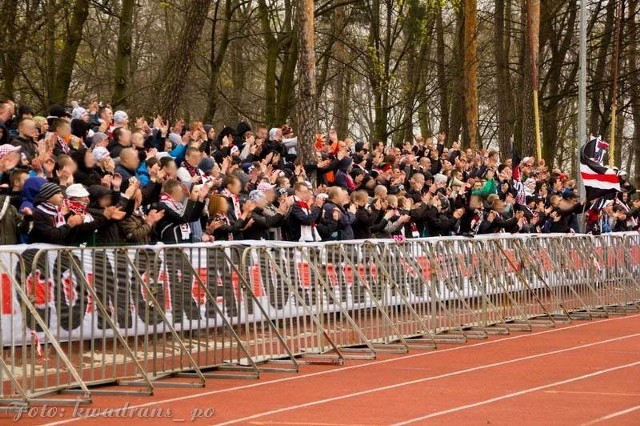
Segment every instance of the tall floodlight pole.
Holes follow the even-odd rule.
[[[583,182],[580,175],[580,153],[582,145],[587,141],[586,116],[586,88],[587,82],[586,78],[587,66],[587,24],[586,20],[587,12],[587,0],[580,0],[579,23],[579,72],[578,89],[578,121],[577,150],[576,154],[578,168],[576,177],[578,185],[579,197],[585,194]]]

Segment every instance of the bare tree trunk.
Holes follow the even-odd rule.
[[[591,76],[590,115],[588,132],[597,133],[601,133],[608,125],[609,117],[606,116],[609,109],[609,102],[602,98],[607,97],[604,93],[606,84],[605,79],[608,51],[611,44],[614,29],[615,1],[609,1],[606,10],[606,18],[604,24],[604,31],[600,40],[600,44],[597,50],[597,57],[595,69]],[[600,102],[604,102],[604,112],[601,108]],[[606,135],[602,134],[605,139]]]
[[[370,52],[368,56],[371,69],[369,76],[370,83],[373,94],[374,113],[373,132],[373,138],[377,141],[387,142],[388,132],[388,79],[387,81],[389,67],[388,56],[388,46],[384,46],[380,32],[382,28],[381,25],[381,0],[371,0],[369,23],[370,27],[369,34]],[[389,30],[387,25],[386,31],[388,35]],[[389,13],[392,8],[387,8]]]
[[[465,44],[464,59],[465,99],[465,114],[468,128],[469,140],[463,141],[465,146],[473,149],[477,149],[478,143],[478,101],[477,78],[478,65],[477,56],[477,0],[466,0],[464,8],[465,21],[464,36]]]
[[[45,89],[47,101],[49,105],[51,104],[50,100],[54,91],[54,87],[56,68],[56,51],[55,47],[56,33],[56,26],[55,19],[48,19],[45,24],[45,33],[46,47],[44,55],[45,57]],[[54,16],[57,9],[57,6],[54,0],[50,0],[46,6],[46,12],[48,16]]]
[[[211,1],[207,0],[192,0],[189,4],[177,43],[171,51],[157,81],[157,86],[159,90],[158,101],[158,111],[166,119],[173,120],[177,118],[179,109],[187,79],[193,62],[197,44],[200,37]]]
[[[636,21],[639,12],[639,0],[631,0],[629,4],[628,29],[628,37],[629,43],[628,48],[629,86],[629,93],[631,101],[631,109],[633,120],[634,129],[633,138],[633,147],[635,162],[634,175],[636,179],[636,185],[640,185],[640,65],[638,64],[640,44],[638,40],[640,35],[638,24]]]
[[[298,49],[298,38],[292,30],[289,39],[285,45],[287,49],[285,55],[285,59],[279,80],[278,89],[277,104],[275,120],[275,124],[279,126],[283,124],[287,121],[289,113],[293,107],[296,64],[299,56]],[[315,83],[315,54],[314,56],[314,81]],[[316,115],[317,113],[317,103],[316,105]],[[314,92],[316,91],[314,83]],[[317,101],[314,96],[314,102]]]
[[[553,166],[559,144],[559,127],[561,101],[563,100],[562,91],[567,91],[566,83],[573,85],[578,68],[577,62],[569,72],[563,86],[563,65],[566,59],[566,55],[572,45],[577,14],[577,5],[569,2],[566,20],[561,21],[560,25],[567,29],[560,39],[554,27],[554,11],[548,8],[541,8],[540,46],[544,46],[548,41],[553,40],[549,45],[550,62],[544,80],[544,94],[541,89],[541,111],[543,151],[543,158],[548,166]]]
[[[73,7],[71,19],[66,40],[58,61],[52,91],[49,95],[51,104],[57,103],[62,104],[66,102],[68,95],[73,70],[78,49],[81,42],[84,24],[89,14],[89,0],[76,0]]]
[[[456,23],[456,41],[453,56],[453,63],[449,66],[449,70],[452,74],[452,99],[450,107],[450,126],[448,130],[448,138],[452,141],[458,139],[462,128],[467,126],[465,124],[464,103],[465,99],[464,96],[463,59],[465,49],[464,40],[464,15],[459,10],[456,14],[457,25]],[[464,9],[464,2],[462,7]]]
[[[225,11],[221,37],[219,42],[219,46],[216,46],[216,34],[218,19],[218,12],[221,2],[216,3],[210,38],[209,77],[209,81],[207,95],[207,108],[203,118],[204,122],[212,122],[217,109],[218,89],[218,83],[221,70],[230,40],[230,28],[234,7],[232,0],[225,0]]]
[[[615,142],[614,159],[614,165],[622,170],[622,156],[624,140],[623,133],[625,122],[625,115],[623,110],[619,109],[616,116],[616,129],[618,129],[615,136],[616,140]]]
[[[127,101],[129,85],[132,51],[132,29],[134,13],[137,0],[123,0],[120,20],[119,31],[115,64],[115,84],[114,93],[112,99],[112,106],[115,107],[122,105],[127,107]]]
[[[496,0],[494,20],[494,55],[496,63],[496,80],[497,86],[496,90],[497,112],[498,140],[499,149],[501,153],[508,153],[511,148],[511,138],[513,134],[513,110],[512,91],[509,70],[509,51],[505,46],[505,0]],[[506,37],[510,37],[509,33]]]
[[[297,106],[299,131],[298,138],[298,151],[302,163],[309,164],[314,160],[314,143],[317,126],[316,79],[314,17],[314,0],[300,0],[297,7],[299,64],[298,65],[298,99]]]
[[[518,104],[518,120],[516,125],[514,141],[517,149],[520,155],[535,155],[536,146],[534,126],[532,91],[533,89],[531,71],[531,63],[529,57],[529,53],[530,45],[528,32],[526,30],[521,33],[522,41],[522,45],[519,57],[520,69],[522,73],[521,78],[520,91],[523,95],[520,98]],[[522,28],[527,28],[527,13],[526,0],[521,0],[521,22]]]
[[[436,47],[437,67],[436,67],[441,116],[440,119],[440,130],[449,131],[450,122],[449,115],[449,102],[447,82],[446,64],[444,32],[443,14],[441,1],[438,4],[436,22]],[[422,135],[426,137],[428,135]]]
[[[344,65],[348,62],[346,47],[343,38],[345,33],[344,29],[346,25],[345,9],[344,5],[336,8],[334,12],[335,22],[335,30],[337,34],[333,50],[335,58],[336,76],[333,83],[333,96],[334,100],[333,105],[332,122],[337,133],[340,138],[345,138],[348,134],[349,115],[350,75],[350,69]]]
[[[18,4],[18,0],[6,0],[0,8],[0,13],[2,14],[5,24],[0,27],[0,68],[4,80],[3,87],[3,94],[13,99],[15,90],[14,83],[19,71],[20,58],[22,54],[19,44],[15,43],[15,38],[19,36],[16,26],[17,21],[16,17]]]

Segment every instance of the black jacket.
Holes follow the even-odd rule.
[[[364,207],[359,207],[356,211],[356,219],[351,226],[351,229],[353,229],[353,238],[357,240],[363,240],[371,237],[373,232],[373,226],[375,225],[378,218],[378,212],[374,210],[369,210]]]
[[[299,241],[301,236],[301,225],[310,226],[319,222],[320,216],[322,211],[321,208],[316,206],[312,207],[309,213],[305,213],[303,209],[298,204],[294,204],[293,206],[287,222],[287,232],[286,234],[288,241]]]
[[[89,242],[92,238],[96,230],[105,225],[107,219],[103,216],[95,217],[93,222],[85,223],[72,228],[66,224],[58,228],[54,225],[56,219],[37,208],[33,210],[33,227],[29,235],[29,239],[31,243],[47,243],[61,245],[77,245]]]
[[[156,226],[156,231],[158,235],[158,240],[166,244],[174,244],[187,243],[191,242],[191,232],[188,237],[183,237],[181,230],[181,226],[188,226],[189,223],[199,220],[202,214],[204,207],[204,203],[200,201],[196,201],[188,200],[184,211],[181,215],[172,209],[166,204],[161,202],[154,206],[155,209],[164,211],[164,217]]]
[[[221,241],[238,240],[243,238],[242,228],[246,225],[247,221],[242,219],[236,220],[227,213],[225,224],[218,228],[213,232],[213,236],[216,241]],[[221,215],[218,215],[211,220],[221,219]]]
[[[268,232],[270,228],[277,226],[281,223],[284,217],[280,212],[273,215],[266,215],[263,208],[255,208],[251,214],[251,218],[254,222],[252,226],[243,231],[243,239],[252,240],[268,239]]]
[[[487,234],[500,232],[503,228],[506,232],[512,232],[518,221],[515,217],[510,219],[504,219],[500,213],[496,212],[495,218],[492,223],[485,219],[480,226],[478,234]]]
[[[32,140],[34,139],[29,138],[25,138],[18,136],[11,140],[11,144],[15,146],[19,146],[21,148],[20,152],[24,154],[29,162],[37,156],[37,143]]]

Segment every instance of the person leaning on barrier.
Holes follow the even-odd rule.
[[[499,198],[497,194],[493,194],[488,197],[489,210],[486,214],[484,220],[481,224],[478,233],[481,234],[485,234],[501,232],[512,232],[515,226],[517,226],[518,219],[514,217],[509,219],[504,218],[505,202]]]
[[[34,204],[36,208],[33,212],[33,227],[29,235],[30,243],[46,243],[64,245],[87,242],[95,231],[101,227],[116,214],[117,209],[112,207],[105,210],[102,216],[91,222],[85,222],[85,214],[76,214],[64,205],[64,198],[61,187],[52,183],[47,183],[42,186]]]
[[[89,213],[95,217],[103,214],[104,209],[114,206],[119,209],[118,214],[97,231],[95,241],[96,245],[117,245],[122,241],[119,230],[119,222],[126,217],[131,215],[133,208],[133,201],[131,200],[135,192],[139,190],[139,184],[135,178],[124,193],[120,193],[112,191],[102,186],[96,185],[89,187],[90,202],[88,208]]]
[[[574,191],[565,191],[561,197],[560,196],[552,197],[554,206],[551,210],[545,226],[545,231],[552,233],[565,233],[578,232],[577,225],[577,215],[584,210],[584,204],[577,201],[577,197]]]
[[[364,191],[355,191],[352,195],[352,202],[357,206],[355,214],[355,220],[352,226],[354,235],[354,239],[368,239],[372,237],[374,233],[379,232],[386,227],[388,219],[391,217],[392,213],[382,211],[382,199],[378,198],[373,205],[368,203],[368,194]]]
[[[613,227],[612,232],[624,232],[633,230],[633,226],[628,223],[629,216],[629,212],[623,206],[619,205],[615,205],[612,209],[614,214],[615,222]]]
[[[205,230],[206,236],[202,241],[228,241],[237,240],[243,230],[248,228],[253,224],[251,220],[251,214],[256,205],[254,201],[249,201],[244,204],[238,218],[231,216],[228,198],[218,194],[210,196],[209,205],[209,220]]]
[[[156,231],[158,235],[158,240],[166,244],[174,244],[187,243],[191,242],[192,233],[189,223],[198,219],[201,215],[205,205],[204,201],[210,190],[210,186],[208,185],[193,188],[187,200],[187,191],[179,181],[175,180],[169,180],[165,182],[160,200],[154,207],[156,210],[164,212],[164,216],[156,227]]]
[[[293,204],[293,197],[289,195],[289,190],[285,187],[290,185],[288,178],[282,177],[275,180],[281,184],[276,193],[275,186],[266,181],[260,182],[257,186],[257,190],[264,193],[267,203],[263,211],[264,216],[268,218],[276,216],[280,218],[271,227],[267,232],[267,239],[274,240],[283,240],[283,225],[286,221],[291,211]]]
[[[209,222],[206,227],[206,234],[207,240],[224,241],[231,241],[235,239],[234,234],[238,234],[251,223],[250,217],[255,205],[255,201],[247,201],[242,208],[242,211],[237,219],[231,216],[229,210],[229,202],[227,198],[216,193],[209,199]],[[238,308],[234,293],[231,264],[227,260],[223,252],[210,248],[207,252],[207,285],[214,298],[221,294],[223,298],[227,315],[232,317],[237,316]],[[211,318],[216,318],[216,310],[211,301],[206,306],[206,317]],[[231,261],[237,264],[236,251],[231,250]]]
[[[154,243],[155,235],[155,229],[156,225],[164,216],[164,211],[152,209],[146,215],[142,207],[142,193],[138,187],[133,195],[132,199],[133,205],[133,213],[118,223],[120,234],[122,241],[128,244],[140,244],[144,245]]]
[[[269,229],[281,223],[286,215],[289,211],[290,205],[288,199],[284,199],[274,214],[268,214],[267,211],[268,202],[264,193],[258,190],[253,190],[249,195],[249,201],[255,202],[255,207],[251,213],[250,218],[253,222],[252,226],[248,227],[243,233],[244,239],[251,240],[255,240],[268,239]]]
[[[380,238],[388,238],[399,235],[403,235],[405,225],[411,221],[411,217],[407,214],[399,209],[399,197],[390,194],[386,199],[386,208],[385,217],[388,217],[386,226],[375,235]],[[404,201],[404,197],[402,197],[402,201]]]
[[[19,240],[19,231],[22,218],[13,204],[12,206],[10,195],[0,195],[0,245],[10,245],[17,244]]]
[[[306,183],[302,182],[297,182],[294,186],[294,193],[292,209],[288,219],[287,225],[288,231],[287,236],[289,241],[312,242],[322,240],[316,228],[316,224],[319,220],[322,212],[321,206],[325,203],[323,199],[316,199],[316,203],[310,204],[312,192]]]
[[[635,220],[636,224],[635,229],[637,229],[639,224],[640,224],[640,194],[634,194],[631,201],[630,210],[629,216],[633,219]]]
[[[357,206],[349,201],[349,196],[347,191],[339,187],[333,187],[329,189],[328,200],[324,204],[322,208],[323,214],[321,221],[324,225],[325,221],[333,216],[335,211],[339,211],[338,228],[336,231],[331,233],[328,237],[329,240],[350,240],[354,239],[354,234],[352,226],[356,219],[356,214]]]
[[[163,217],[156,226],[156,232],[159,241],[169,245],[192,243],[192,234],[190,223],[198,219],[201,215],[205,205],[204,201],[211,189],[209,184],[198,187],[194,186],[190,193],[179,181],[172,179],[165,182],[160,202],[154,205],[155,209],[164,213]],[[183,248],[167,248],[164,252],[164,267],[167,272],[171,297],[172,319],[174,323],[182,322],[185,314],[189,320],[199,318],[199,310],[191,294],[191,285],[193,281],[193,270],[188,257]]]

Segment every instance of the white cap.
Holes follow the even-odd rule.
[[[448,179],[446,175],[438,173],[434,177],[434,183],[437,184],[446,184],[446,183]]]
[[[168,152],[157,152],[156,154],[156,158],[159,160],[163,158],[168,157],[173,159],[175,157],[171,156]]]
[[[102,147],[97,147],[93,149],[92,153],[95,161],[98,162],[107,157],[111,154],[109,152],[106,148]]]
[[[532,157],[526,157],[524,158],[523,158],[520,164],[525,165],[523,164],[532,165],[535,161],[536,160]]]
[[[67,197],[72,198],[76,198],[89,197],[89,193],[83,185],[79,184],[72,184],[67,188],[65,192]]]
[[[126,112],[121,110],[119,110],[114,113],[113,118],[115,124],[119,124],[128,119],[128,116]]]

